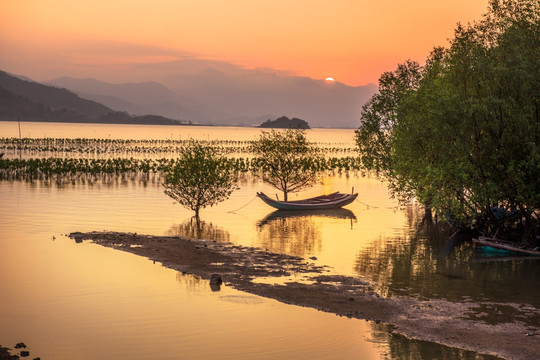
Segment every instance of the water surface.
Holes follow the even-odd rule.
[[[449,244],[447,234],[440,226],[423,224],[414,203],[401,209],[380,181],[353,173],[327,175],[321,183],[302,193],[301,197],[336,191],[348,192],[352,187],[360,193],[359,200],[340,211],[325,213],[289,214],[277,213],[254,197],[259,190],[274,195],[274,190],[254,179],[246,179],[229,200],[201,212],[203,227],[195,230],[189,211],[173,203],[164,193],[158,178],[144,183],[137,181],[88,182],[0,181],[0,285],[0,344],[9,346],[24,340],[41,359],[101,358],[132,359],[170,358],[199,359],[213,358],[256,359],[294,358],[299,359],[338,359],[359,357],[366,359],[434,358],[476,358],[474,354],[430,343],[413,341],[391,334],[381,325],[345,318],[250,295],[224,287],[220,292],[212,292],[207,283],[195,277],[183,275],[142,258],[85,242],[76,243],[62,235],[75,231],[111,230],[161,235],[181,235],[226,241],[314,259],[317,264],[330,266],[331,272],[360,277],[371,282],[382,296],[406,295],[421,298],[443,298],[454,301],[479,301],[493,304],[496,313],[508,303],[523,305],[523,311],[510,316],[524,317],[528,308],[539,309],[540,290],[530,281],[540,275],[538,262],[522,259],[493,259],[480,256],[468,242]],[[244,139],[256,138],[259,129],[191,127],[77,125],[21,123],[23,136],[44,137],[98,137],[150,139],[167,138],[217,138]],[[318,130],[307,132],[314,141],[352,142],[353,130]],[[6,137],[18,136],[16,123],[0,123],[0,133]],[[500,316],[489,321],[503,321]]]

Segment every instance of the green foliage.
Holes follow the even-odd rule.
[[[404,64],[399,64],[397,71],[384,73],[379,80],[379,93],[375,94],[362,108],[362,126],[355,131],[357,143],[359,147],[362,166],[366,169],[384,177],[390,177],[392,170],[392,159],[393,151],[392,147],[393,131],[398,119],[398,105],[407,94],[417,89],[420,76],[420,67],[418,63],[408,61]]]
[[[394,193],[404,200],[414,197],[443,214],[449,214],[465,228],[475,222],[482,231],[492,234],[505,226],[494,208],[518,211],[528,233],[538,221],[540,206],[540,101],[540,41],[539,2],[531,0],[516,0],[504,1],[492,0],[488,12],[481,21],[468,26],[458,26],[448,49],[435,48],[422,68],[410,62],[381,77],[381,91],[363,108],[361,128],[356,131],[356,140],[362,152],[361,161],[363,169],[371,170],[388,180]]]
[[[237,189],[236,181],[237,174],[232,165],[231,161],[224,157],[219,155],[217,149],[204,145],[199,142],[192,140],[182,149],[181,154],[175,165],[166,175],[164,183],[165,193],[181,205],[194,211],[196,217],[198,217],[200,208],[214,205],[227,199],[233,191]]]
[[[320,170],[317,164],[322,162],[322,157],[318,148],[307,140],[304,130],[298,129],[287,129],[283,131],[262,132],[259,139],[253,142],[251,148],[256,157],[255,160],[260,170],[258,173],[262,180],[283,192],[284,200],[287,201],[288,193],[292,192],[296,192],[311,186],[317,179]]]

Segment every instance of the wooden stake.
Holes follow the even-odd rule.
[[[19,147],[20,159],[22,159],[22,139],[21,135],[20,120],[18,116],[18,121],[19,137]]]

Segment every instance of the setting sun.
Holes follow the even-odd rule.
[[[335,82],[334,78],[331,77],[327,77],[325,80],[326,82],[331,83]]]

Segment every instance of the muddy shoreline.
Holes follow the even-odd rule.
[[[157,236],[112,232],[97,232],[83,233],[77,232],[69,235],[77,241],[90,240],[100,245],[140,255],[175,270],[210,280],[212,274],[218,274],[227,286],[256,295],[275,299],[288,304],[309,307],[338,315],[390,324],[393,332],[415,339],[435,342],[449,346],[510,359],[537,359],[540,348],[540,324],[526,324],[516,320],[508,323],[490,324],[471,316],[472,309],[480,307],[477,302],[459,303],[436,299],[423,301],[413,298],[397,296],[382,298],[374,293],[370,284],[355,277],[333,275],[328,268],[315,265],[311,260],[227,243],[191,239],[172,236]],[[520,304],[509,304],[518,310],[535,317],[540,316],[540,311],[536,309],[521,309]],[[281,280],[293,274],[302,282]],[[281,279],[274,283],[267,278]]]

